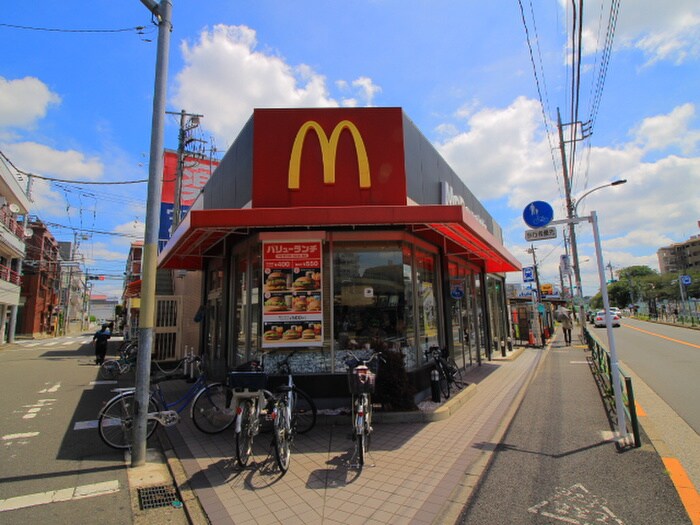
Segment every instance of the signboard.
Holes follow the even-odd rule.
[[[682,275],[681,278],[681,283],[686,286],[689,286],[692,282],[691,276],[689,275]]]
[[[570,259],[568,255],[561,255],[560,258],[560,264],[559,266],[561,273],[566,275],[570,274],[572,269]]]
[[[323,341],[322,322],[322,241],[305,241],[267,241],[263,243],[263,339],[262,348],[279,347],[321,346]]]
[[[312,108],[258,109],[254,110],[253,148],[252,207],[346,206],[351,205],[406,205],[406,179],[403,140],[403,114],[400,108],[376,108]]]
[[[523,273],[523,282],[534,282],[535,280],[534,271],[534,267],[523,267],[522,271]]]
[[[548,225],[552,221],[554,214],[553,208],[548,203],[541,201],[533,201],[524,208],[523,217],[525,223],[532,228],[542,228]]]
[[[452,282],[450,287],[451,287],[450,293],[452,298],[458,300],[464,298],[464,285],[462,281],[457,282]]]
[[[209,179],[210,175],[218,165],[218,161],[185,156],[183,165],[180,201],[181,205],[181,219],[186,214]],[[177,153],[166,149],[164,153],[163,180],[161,192],[161,201],[159,227],[159,245],[164,245],[170,237],[173,220],[176,181],[179,158]]]
[[[546,228],[541,228],[529,230],[525,230],[525,241],[534,241],[548,239],[553,239],[557,237],[557,231],[555,227],[544,227]]]

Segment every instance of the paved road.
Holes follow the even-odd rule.
[[[700,331],[686,328],[623,318],[622,327],[613,330],[621,368],[632,377],[637,404],[642,409],[642,423],[665,448],[660,453],[678,458],[695,486],[700,488],[700,390],[697,385],[700,374]],[[606,330],[599,329],[592,332],[607,344]]]
[[[109,394],[108,387],[93,383],[98,375],[88,337],[62,338],[40,341],[24,341],[20,344],[3,347],[0,351],[0,451],[0,520],[3,524],[95,522],[97,515],[103,524],[132,524],[132,512],[123,453],[109,449],[101,443],[94,429],[79,430],[80,424],[95,419],[102,398]],[[53,500],[59,503],[46,504]]]

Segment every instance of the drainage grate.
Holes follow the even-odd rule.
[[[155,487],[137,488],[140,508],[142,510],[157,508],[174,506],[175,507],[180,507],[181,503],[178,497],[175,489],[171,486],[153,486]]]

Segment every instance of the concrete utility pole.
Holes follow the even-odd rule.
[[[153,0],[140,0],[156,18],[159,27],[155,79],[150,150],[147,207],[142,263],[141,309],[139,320],[139,350],[137,357],[135,392],[135,412],[131,466],[136,467],[145,464],[146,454],[146,435],[147,413],[150,384],[150,367],[154,337],[158,234],[159,226],[159,207],[162,187],[165,111],[167,88],[167,79],[172,12],[171,0],[162,0],[158,3]]]
[[[204,115],[187,113],[183,108],[180,113],[170,112],[165,112],[168,114],[180,114],[180,121],[178,139],[178,163],[176,172],[175,187],[173,202],[173,208],[171,236],[181,221],[182,184],[184,175],[184,167],[187,150],[186,149],[189,144],[196,140],[188,136],[189,132],[199,127],[199,120]],[[185,119],[189,116],[189,120]]]
[[[579,324],[581,328],[581,338],[583,339],[584,316],[583,307],[583,295],[576,237],[575,226],[573,222],[568,222],[570,245],[574,268],[574,274],[576,290],[575,298],[578,297],[578,312]],[[570,221],[574,216],[574,205],[571,194],[571,178],[568,172],[568,166],[566,156],[563,129],[559,108],[557,108],[557,121],[560,146],[560,150],[564,183],[567,213],[567,217]],[[577,303],[572,293],[572,300]]]

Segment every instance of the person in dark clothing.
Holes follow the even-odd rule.
[[[108,341],[111,337],[111,332],[110,332],[107,324],[103,324],[100,330],[95,333],[93,337],[93,342],[95,346],[95,361],[97,365],[103,364],[107,351]]]

